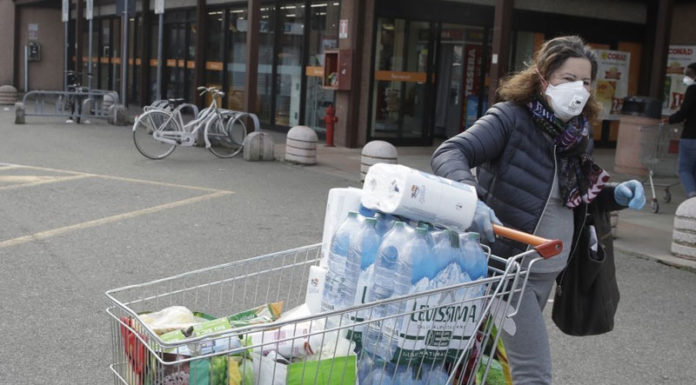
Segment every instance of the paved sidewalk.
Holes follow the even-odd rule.
[[[651,259],[675,267],[696,271],[696,261],[673,256],[670,252],[674,215],[679,204],[685,200],[685,194],[675,174],[675,178],[657,179],[656,192],[659,203],[659,212],[656,214],[651,211],[650,203],[651,195],[649,184],[645,184],[647,203],[641,211],[626,210],[620,211],[614,246],[616,250],[639,257]],[[320,142],[317,147],[317,164],[307,168],[320,172],[339,176],[352,181],[354,186],[360,186],[360,162],[361,148],[327,147]],[[429,147],[398,147],[398,163],[431,173],[430,158],[437,145]],[[641,179],[641,177],[613,173],[615,149],[596,149],[595,154],[595,161],[612,174],[612,181],[618,182],[630,179]],[[283,161],[285,148],[285,134],[268,131],[274,138],[276,159]],[[669,203],[664,202],[664,188],[665,184],[674,184],[669,189],[672,195]]]

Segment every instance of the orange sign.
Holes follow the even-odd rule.
[[[207,70],[222,71],[223,69],[223,63],[219,61],[210,61],[206,62],[206,68]]]
[[[317,66],[307,66],[305,70],[306,76],[315,77],[322,77],[323,75],[323,67]]]
[[[388,71],[375,71],[375,79],[381,81],[394,81],[411,82],[424,83],[427,78],[427,73],[421,72],[410,72]]]

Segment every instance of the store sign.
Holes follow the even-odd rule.
[[[155,14],[163,14],[164,12],[164,0],[155,0],[155,5],[154,10]]]
[[[466,44],[464,48],[464,103],[462,103],[462,112],[461,131],[472,125],[477,118],[478,108],[478,96],[480,88],[480,77],[483,54],[483,46],[478,44]]]
[[[619,120],[624,98],[628,95],[628,82],[630,63],[630,52],[617,51],[611,50],[596,50],[598,58],[598,65],[596,91],[596,96],[597,100],[603,107],[600,117],[603,120]]]
[[[63,0],[62,3],[62,22],[68,22],[69,20],[69,0]]]
[[[348,19],[340,19],[339,26],[339,39],[347,39],[348,37]]]
[[[39,39],[38,40],[39,25],[34,23],[29,23],[28,26],[28,40],[31,41],[38,41]]]
[[[85,19],[88,20],[92,20],[93,18],[93,1],[95,0],[86,0],[86,6]]]
[[[684,98],[686,87],[682,82],[684,74],[684,70],[688,64],[696,62],[696,46],[692,45],[671,45],[668,50],[667,63],[665,78],[662,113],[664,115],[670,115],[676,112],[680,108]]]

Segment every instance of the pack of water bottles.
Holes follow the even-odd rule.
[[[348,325],[345,337],[353,340],[362,352],[359,356],[359,376],[362,384],[386,383],[373,380],[377,374],[404,377],[397,383],[413,383],[432,376],[445,375],[443,363],[456,360],[470,339],[474,337],[482,315],[485,285],[473,284],[488,274],[488,256],[481,247],[478,233],[469,233],[368,208],[357,202],[362,191],[355,189],[334,189],[330,195],[327,211],[327,222],[334,222],[323,236],[331,239],[325,243],[325,261],[326,273],[320,309],[325,312],[354,308],[338,316],[328,318],[327,328]],[[425,376],[420,368],[430,364],[432,373]],[[459,285],[456,290],[434,290]],[[410,295],[411,297],[395,301],[387,300]],[[432,295],[414,295],[433,291]]]

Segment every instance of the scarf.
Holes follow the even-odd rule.
[[[586,118],[582,115],[573,118],[566,123],[557,118],[541,98],[534,100],[527,105],[532,119],[538,128],[554,140],[559,167],[558,183],[561,197],[564,201],[566,207],[571,208],[577,207],[583,202],[588,204],[594,200],[609,180],[609,174],[593,162],[591,156],[586,152],[589,141],[589,133],[590,125]]]

